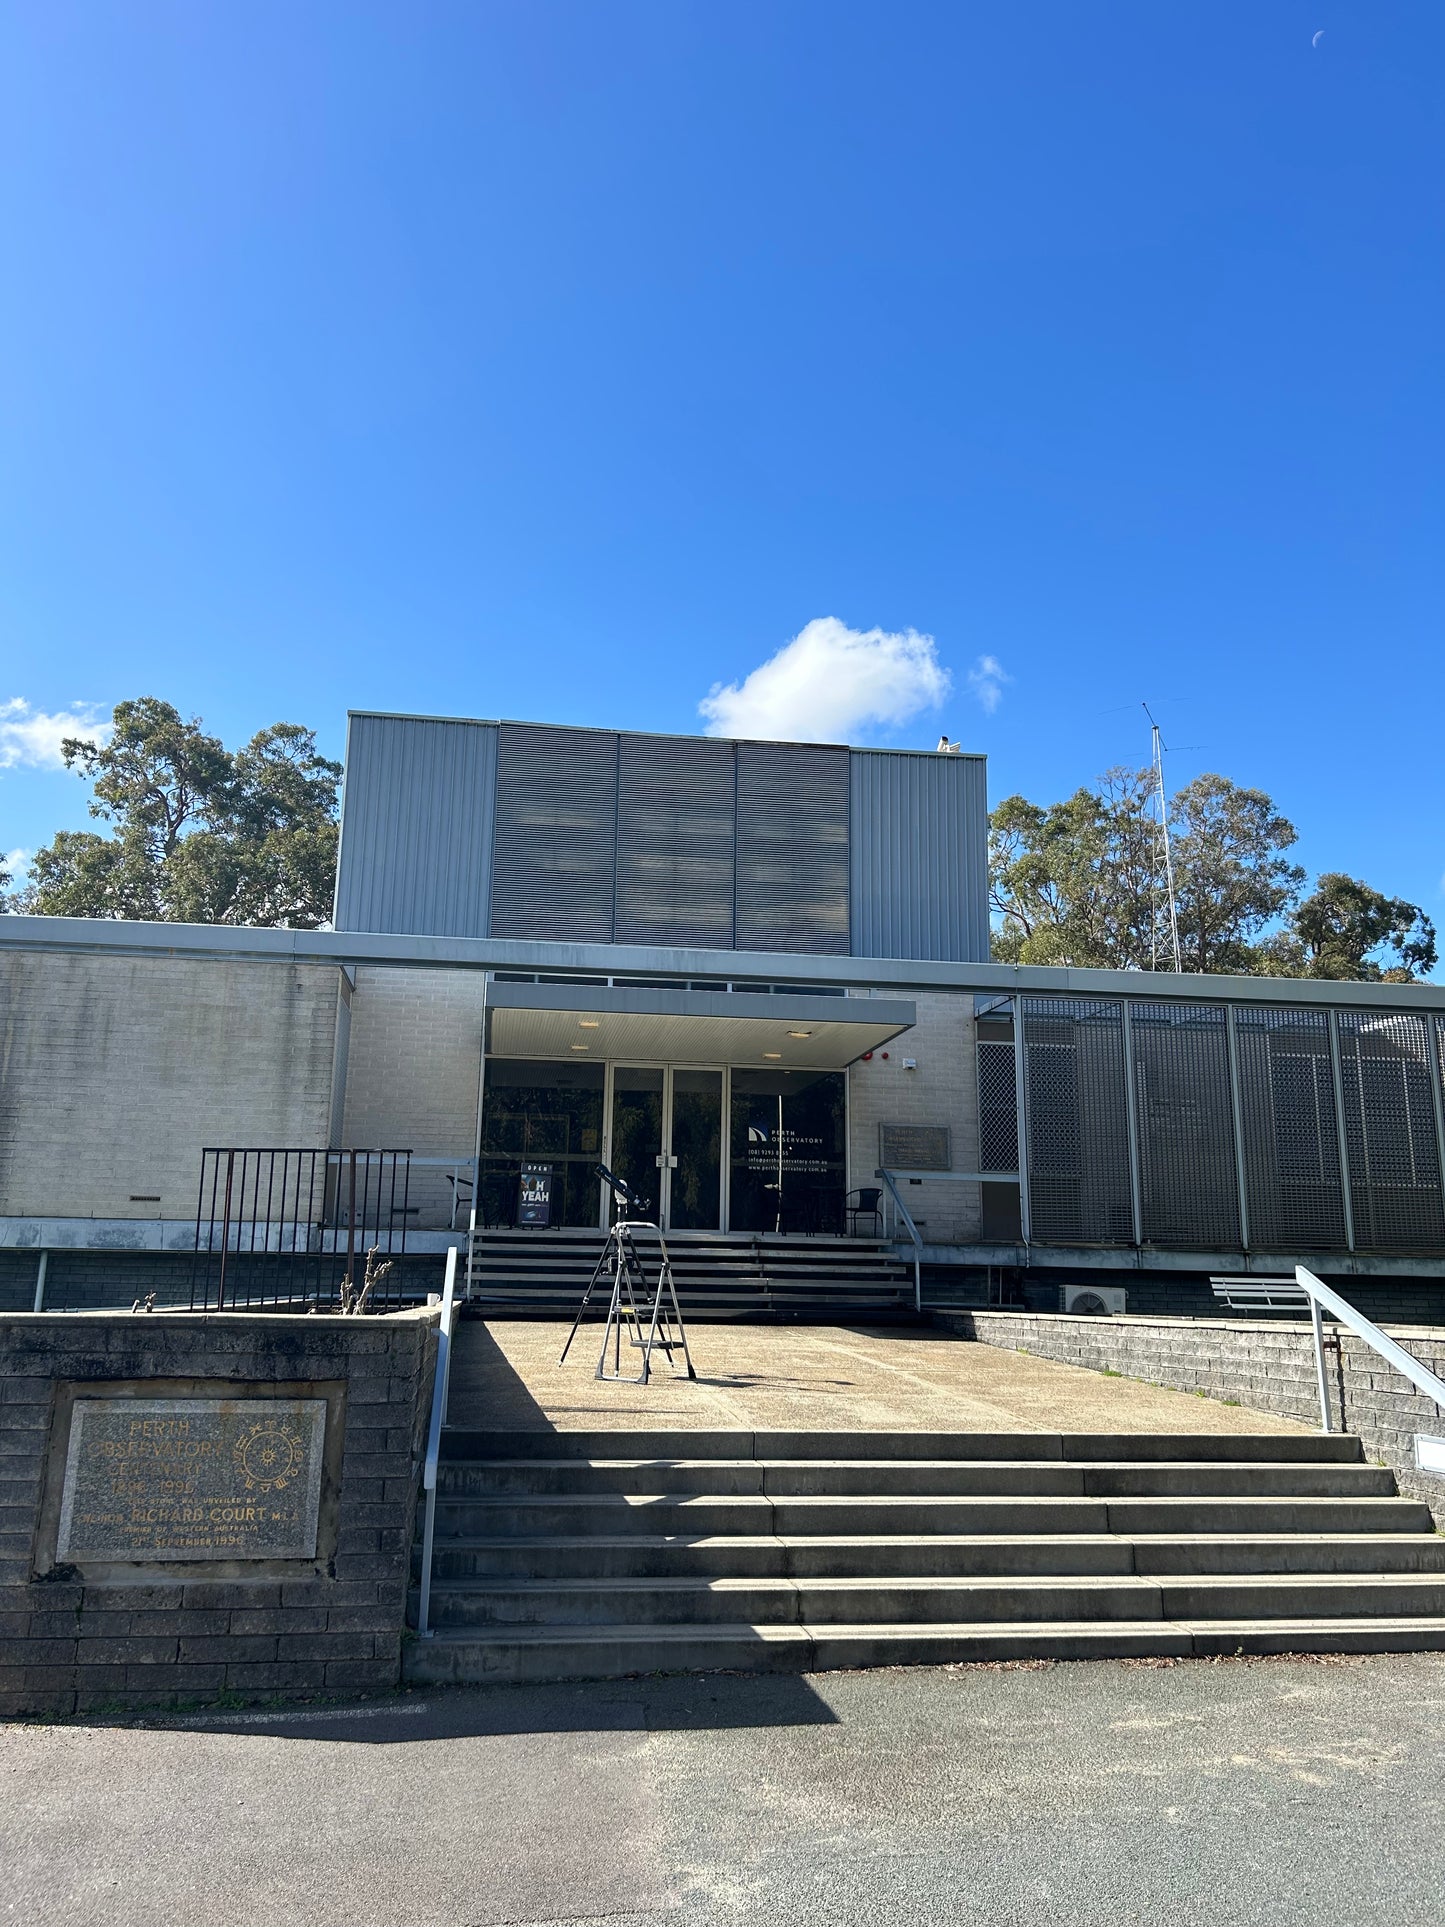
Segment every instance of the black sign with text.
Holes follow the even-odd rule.
[[[517,1219],[518,1225],[544,1227],[550,1224],[554,1167],[550,1164],[523,1164],[520,1171]]]

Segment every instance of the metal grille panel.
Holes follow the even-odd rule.
[[[1437,1249],[1445,1238],[1433,1081],[1437,1073],[1429,1020],[1414,1016],[1369,1014],[1343,1011],[1339,1019],[1343,1107],[1356,1247],[1382,1251]]]
[[[712,740],[623,735],[620,739],[618,791],[616,942],[630,944],[731,949],[733,941],[734,759],[732,744]]]
[[[499,740],[491,931],[494,936],[549,941],[612,942],[616,830],[618,737],[608,733],[503,723]]]
[[[738,743],[737,768],[736,942],[739,949],[846,956],[849,950],[849,751],[840,747]]]
[[[1236,1034],[1250,1246],[1260,1249],[1345,1249],[1346,1241],[1328,1019],[1323,1012],[1251,1006],[1236,1010]]]
[[[1012,1173],[1018,1170],[1017,1086],[1015,1048],[1011,1042],[980,1039],[977,1045],[977,1072],[980,1137],[980,1170]]]
[[[1146,1244],[1192,1249],[1228,1247],[1240,1243],[1240,1229],[1227,1030],[1224,1009],[1211,1005],[1130,1004],[1143,1238]]]
[[[1121,1004],[1102,1000],[1029,998],[1022,1000],[1025,1047],[1025,1100],[1033,1239],[1040,1243],[1131,1244],[1132,1220]]]

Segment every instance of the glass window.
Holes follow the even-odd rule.
[[[484,1226],[514,1225],[522,1161],[553,1166],[551,1223],[556,1226],[594,1227],[599,1221],[600,1188],[594,1169],[601,1156],[605,1067],[602,1063],[575,1063],[489,1058],[483,1100],[478,1223]]]
[[[680,1230],[716,1230],[719,1226],[722,1122],[722,1071],[678,1069],[673,1073],[672,1149],[676,1162],[671,1175],[670,1227]]]
[[[842,1234],[846,1175],[845,1129],[846,1125],[845,1077],[843,1073],[734,1069],[732,1076],[730,1132],[731,1228],[744,1231]]]

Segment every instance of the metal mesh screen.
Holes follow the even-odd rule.
[[[1018,1134],[1015,1050],[1012,1042],[989,1040],[980,1035],[977,1045],[977,1073],[980,1143],[980,1170],[996,1172],[1012,1172],[1018,1170]]]
[[[1240,1230],[1226,1015],[1222,1007],[1199,1004],[1141,1004],[1130,1005],[1140,1176],[1142,1230],[1144,1243],[1194,1249],[1238,1245]]]
[[[736,881],[736,945],[737,949],[846,956],[849,950],[849,752],[841,747],[743,742],[737,745]]]
[[[618,739],[612,733],[503,723],[499,736],[491,931],[494,936],[559,941],[612,942],[616,830]]]
[[[701,739],[624,735],[619,740],[616,918],[613,941],[626,944],[731,948],[734,924],[734,758],[731,744]]]
[[[1343,1249],[1346,1243],[1328,1019],[1323,1012],[1246,1006],[1236,1010],[1236,1033],[1250,1245],[1263,1249]]]
[[[1445,1233],[1433,1083],[1437,1073],[1429,1022],[1425,1017],[1342,1012],[1339,1019],[1343,1107],[1356,1247],[1363,1250],[1420,1250],[1439,1246]]]
[[[1131,1243],[1132,1229],[1121,1004],[1085,998],[1028,998],[1022,1000],[1025,1048],[1025,1101],[1033,1239],[1041,1243]]]

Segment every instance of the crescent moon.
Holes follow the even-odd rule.
[[[1317,48],[1324,34],[1324,30],[1319,30],[1313,35],[1311,43],[1313,47]]]

